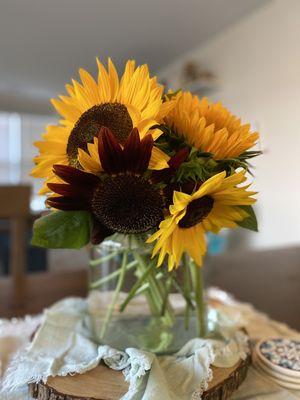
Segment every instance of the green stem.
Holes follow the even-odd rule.
[[[108,261],[113,258],[116,257],[119,252],[120,251],[115,251],[111,253],[110,253],[106,256],[93,260],[91,260],[89,264],[91,267],[95,267],[98,266],[103,263]]]
[[[100,334],[100,336],[103,340],[103,338],[105,334],[112,315],[117,301],[118,297],[123,285],[125,279],[126,271],[127,260],[128,256],[128,252],[124,250],[121,267],[121,271],[113,297],[112,301],[109,306],[106,314]]]
[[[177,282],[176,277],[173,282],[173,285],[176,290],[183,296],[186,302],[186,309],[190,309],[195,310],[195,307],[190,296],[189,292],[187,292],[181,288],[180,284]]]
[[[189,298],[190,302],[186,304],[184,321],[185,329],[187,330],[189,329],[190,315],[190,311],[191,307],[194,311],[196,309],[195,308],[192,301],[190,297],[191,291],[192,293],[191,287],[190,266],[190,260],[187,255],[186,252],[183,256],[182,260],[183,264],[184,282],[184,287],[183,291],[184,293],[184,297],[185,297]],[[190,306],[190,303],[191,303],[193,307]]]
[[[174,278],[174,274],[172,273],[171,272],[169,276],[167,279],[165,286],[165,291],[163,295],[163,302],[161,312],[161,316],[165,315],[168,304],[168,297],[170,293],[171,289],[173,285]]]
[[[163,308],[164,300],[164,296],[166,289],[162,282],[156,279],[155,268],[151,268],[147,280],[149,284],[149,289],[146,294],[151,311],[155,316],[160,316]],[[174,316],[173,311],[168,301],[165,308],[165,313],[163,317],[166,324],[172,327],[174,320]],[[135,259],[139,262],[139,266],[141,273],[145,272],[147,268],[147,262],[144,257],[140,255],[138,251],[133,251]],[[135,237],[132,239],[136,241],[137,248],[143,247],[144,243],[140,243],[138,238]]]
[[[206,334],[206,309],[204,300],[203,279],[202,272],[202,268],[198,267],[194,262],[191,262],[192,274],[196,306],[197,328],[197,333],[199,337],[204,337]]]
[[[155,263],[151,262],[143,273],[138,279],[132,287],[126,298],[120,307],[120,312],[123,312],[130,301],[136,294],[136,293],[141,287],[143,283],[148,276],[150,272],[154,265],[154,264]]]
[[[115,279],[119,276],[122,271],[122,270],[120,267],[119,269],[104,277],[90,284],[90,289],[94,289],[98,288],[114,279]],[[138,264],[135,260],[126,265],[126,271],[128,271],[130,270]]]
[[[137,296],[145,292],[145,291],[150,289],[150,286],[148,282],[146,283],[145,283],[136,291],[135,296]],[[159,274],[156,275],[156,279],[157,281],[162,279],[164,276],[164,275],[159,273]]]
[[[154,315],[159,315],[160,313],[161,305],[159,301],[160,297],[160,295],[157,288],[155,283],[153,281],[152,275],[149,271],[148,284],[149,282],[149,290],[146,291],[148,301],[151,311]],[[142,275],[147,269],[147,265],[145,261],[141,255],[137,252],[134,252],[134,257],[138,262],[138,266]]]

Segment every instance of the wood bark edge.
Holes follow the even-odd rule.
[[[99,400],[88,397],[78,397],[57,392],[57,391],[49,386],[45,383],[41,382],[37,383],[33,383],[29,384],[29,393],[32,398],[39,400]]]
[[[237,368],[223,381],[215,386],[204,392],[202,396],[202,400],[224,400],[228,399],[231,394],[238,388],[245,379],[247,374],[248,369],[251,363],[251,357],[249,354],[246,359],[241,361]],[[51,387],[47,385],[47,383],[40,382],[36,383],[29,384],[29,390],[30,394],[34,399],[41,400],[101,400],[89,397],[79,397],[67,394],[57,392],[56,390]]]
[[[217,385],[212,387],[208,390],[204,392],[201,398],[203,400],[226,400],[232,395],[234,391],[236,391],[246,378],[249,367],[251,364],[251,356],[252,355],[248,354],[246,359],[241,361],[237,368],[225,379]]]

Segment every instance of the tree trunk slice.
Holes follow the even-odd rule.
[[[212,366],[213,379],[209,384],[208,389],[204,392],[202,396],[202,400],[226,400],[231,396],[234,391],[236,391],[245,379],[247,375],[248,370],[251,363],[251,355],[249,354],[245,360],[240,360],[234,367],[228,368],[220,368]]]
[[[122,372],[112,370],[101,364],[94,369],[83,374],[70,375],[63,377],[50,377],[45,384],[41,382],[36,384],[29,384],[30,393],[33,398],[39,400],[119,400],[128,390],[128,385],[124,380]],[[246,360],[241,360],[233,368],[222,368],[212,367],[213,374],[213,378],[209,385],[207,390],[202,395],[202,400],[226,400],[240,385],[246,377],[249,366],[251,362],[251,356],[249,355]]]
[[[41,382],[36,384],[29,384],[31,397],[40,400],[112,400],[120,399],[128,390],[128,385],[125,381],[122,372],[113,370],[101,364],[100,365],[84,374],[68,375],[64,377],[49,377],[46,384]]]

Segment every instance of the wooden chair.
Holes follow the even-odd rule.
[[[23,302],[25,287],[26,261],[26,255],[28,226],[28,222],[30,214],[30,196],[31,190],[30,186],[24,185],[19,185],[17,186],[0,186],[0,219],[6,219],[9,223],[10,244],[9,255],[9,270],[10,276],[6,279],[1,277],[0,280],[5,279],[6,281],[6,286],[10,286],[11,299],[4,299],[9,303],[13,303],[15,307],[21,307]]]
[[[58,300],[64,297],[71,296],[85,296],[87,291],[87,269],[84,265],[81,270],[64,270],[63,265],[61,270],[57,271],[36,272],[29,274],[27,272],[27,262],[26,258],[28,230],[31,226],[34,218],[30,211],[30,186],[0,186],[0,219],[6,220],[5,229],[9,231],[10,236],[9,263],[9,276],[0,276],[0,319],[4,317],[8,318],[12,317],[38,313]]]

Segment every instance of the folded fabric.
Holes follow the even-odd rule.
[[[124,377],[129,384],[129,389],[121,400],[156,400],[160,398],[167,400],[181,400],[200,399],[203,392],[206,388],[211,377],[210,365],[216,360],[218,365],[227,367],[235,364],[240,357],[246,357],[247,347],[247,342],[244,334],[234,335],[225,342],[213,340],[195,339],[191,340],[177,353],[171,356],[158,357],[151,353],[130,347],[124,351],[120,351],[105,345],[98,345],[95,341],[90,327],[91,323],[87,300],[78,298],[67,298],[57,303],[49,309],[45,311],[43,321],[35,336],[33,341],[13,358],[7,370],[2,383],[2,393],[7,395],[22,390],[29,383],[33,382],[46,381],[49,376],[64,376],[68,374],[83,373],[94,368],[102,361],[110,368],[123,371]],[[229,336],[229,330],[225,330]]]

